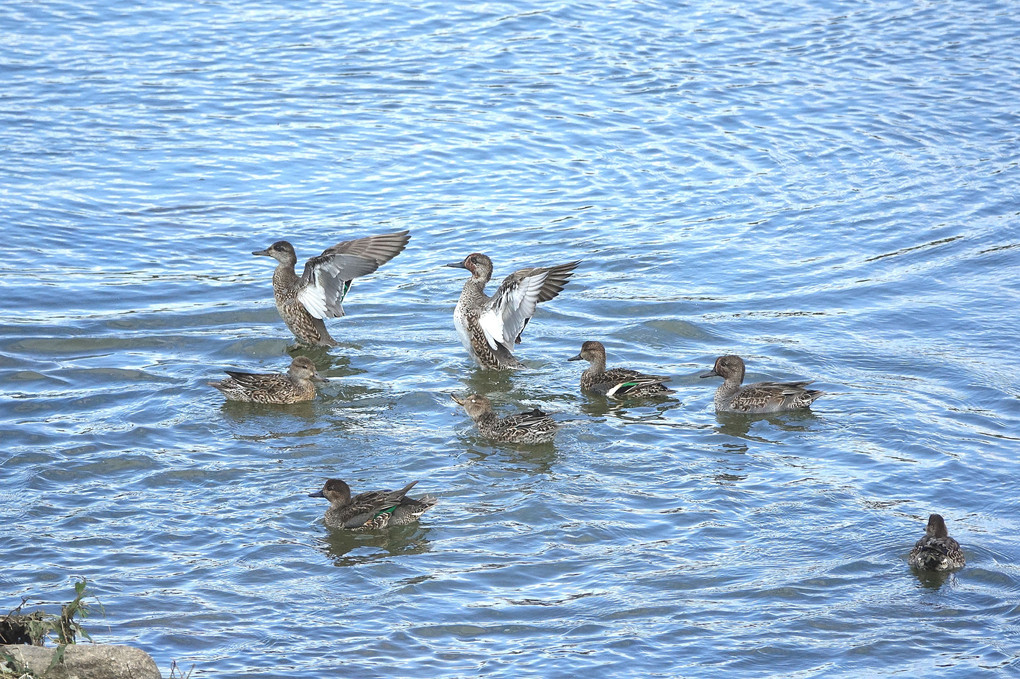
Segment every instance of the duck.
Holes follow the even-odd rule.
[[[326,480],[321,490],[307,495],[309,497],[326,499],[331,503],[324,516],[324,523],[331,528],[351,530],[369,530],[409,524],[415,522],[426,511],[437,503],[437,499],[430,495],[423,496],[416,500],[406,497],[407,492],[419,482],[413,481],[397,491],[388,490],[370,491],[352,496],[350,486],[343,479],[331,478]]]
[[[328,382],[318,372],[314,363],[307,356],[300,356],[293,359],[286,374],[275,373],[263,374],[226,370],[229,377],[221,381],[207,383],[222,392],[228,400],[269,404],[288,404],[313,400],[317,394],[314,382]]]
[[[444,266],[467,269],[472,275],[465,283],[453,314],[454,324],[464,347],[480,367],[488,369],[515,369],[525,367],[513,354],[514,345],[521,342],[521,335],[534,314],[538,303],[552,300],[562,291],[580,260],[549,267],[522,268],[507,276],[491,297],[485,294],[485,285],[492,277],[493,261],[482,253],[472,253],[461,261],[449,263]]]
[[[805,409],[809,408],[813,401],[821,396],[826,392],[804,388],[812,381],[792,382],[760,382],[741,386],[745,373],[745,366],[742,359],[734,354],[717,358],[712,370],[699,376],[703,378],[717,376],[724,377],[724,382],[715,392],[714,403],[717,412],[732,412],[750,414],[762,414]]]
[[[938,514],[930,514],[928,521],[925,536],[918,540],[908,556],[908,564],[915,569],[927,571],[944,571],[962,568],[965,564],[965,558],[959,543],[949,535],[945,522],[942,516]]]
[[[475,393],[461,399],[451,393],[451,398],[462,407],[475,423],[480,435],[498,442],[524,444],[538,444],[551,442],[559,428],[559,424],[548,415],[537,408],[532,410],[501,418],[494,412],[491,401],[485,396]]]
[[[264,250],[253,251],[252,255],[270,257],[278,261],[273,277],[274,297],[278,311],[288,327],[300,342],[316,346],[336,346],[337,342],[328,332],[323,319],[344,316],[342,303],[351,286],[353,279],[371,273],[403,251],[410,239],[409,231],[405,231],[376,235],[341,242],[326,249],[322,254],[307,260],[301,278],[296,275],[294,268],[298,260],[293,246],[286,240],[277,241]]]
[[[606,369],[606,353],[604,345],[597,341],[586,341],[582,344],[580,353],[566,360],[571,361],[587,360],[591,365],[581,374],[580,385],[582,391],[613,398],[653,396],[674,393],[673,390],[667,388],[664,383],[672,379],[668,377],[643,374],[637,371],[625,368]]]

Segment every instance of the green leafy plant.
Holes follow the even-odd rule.
[[[93,595],[88,589],[88,579],[82,578],[74,584],[75,596],[70,602],[61,606],[61,612],[59,616],[38,611],[25,614],[21,612],[23,608],[30,600],[24,596],[21,603],[0,620],[0,644],[27,644],[42,646],[46,640],[55,637],[57,645],[50,668],[63,661],[67,644],[74,644],[79,636],[91,642],[91,637],[80,623],[91,614],[91,606],[84,601]],[[20,678],[33,676],[8,653],[0,653],[0,678],[16,677]]]

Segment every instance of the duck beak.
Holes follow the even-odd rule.
[[[252,251],[251,255],[262,256],[271,256],[268,247],[267,249],[256,251]]]
[[[583,358],[580,353],[566,360],[570,361],[574,361],[583,360]]]
[[[325,498],[324,494],[322,490],[321,490],[314,493],[309,494],[308,497],[315,498]]]
[[[465,401],[460,399],[454,394],[450,394],[451,397],[453,401],[460,405],[463,405]]]
[[[721,376],[714,369],[706,373],[699,375],[700,378],[709,378],[707,377]]]
[[[467,269],[463,261],[458,262],[448,263],[443,265],[444,267],[457,268],[462,268]]]
[[[328,378],[322,377],[319,373],[315,373],[311,379],[316,382],[323,383],[329,383],[330,381]]]

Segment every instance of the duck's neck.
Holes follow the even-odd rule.
[[[497,423],[499,418],[494,411],[490,409],[480,414],[475,420],[478,425],[493,425]]]
[[[295,272],[293,264],[279,262],[274,272],[273,279],[274,289],[288,288],[293,286],[297,282],[298,278]]]
[[[482,304],[488,300],[488,296],[484,293],[485,281],[479,278],[473,276],[464,283],[459,303],[465,303],[473,306]]]
[[[740,389],[742,380],[737,376],[731,376],[724,379],[724,381],[718,388],[715,395],[715,400],[716,404],[725,403]]]
[[[313,381],[309,379],[296,378],[292,376],[287,376],[298,393],[305,397],[315,398],[316,389]]]
[[[595,356],[590,362],[590,367],[585,372],[592,378],[598,377],[604,374],[606,370],[606,360],[604,356]]]

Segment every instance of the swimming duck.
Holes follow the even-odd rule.
[[[473,394],[462,399],[451,393],[451,398],[463,407],[469,416],[473,419],[480,434],[485,437],[499,442],[529,444],[546,443],[552,441],[560,425],[550,417],[537,408],[532,410],[503,418],[499,418],[493,410],[491,402],[488,398],[480,394]]]
[[[582,390],[607,397],[634,397],[669,394],[674,392],[663,385],[671,378],[660,376],[648,375],[625,368],[613,368],[606,371],[606,354],[604,345],[597,341],[587,341],[582,344],[580,353],[567,360],[571,361],[586,360],[591,364],[581,375],[580,385]]]
[[[925,536],[918,540],[908,557],[908,562],[911,567],[923,570],[943,571],[961,568],[965,565],[965,558],[958,542],[949,536],[947,528],[942,516],[938,514],[931,514],[927,524]]]
[[[293,359],[287,373],[259,374],[227,370],[228,378],[218,382],[208,383],[222,392],[228,400],[272,404],[286,404],[312,400],[316,396],[315,381],[326,382],[318,373],[314,364],[308,357],[300,356]]]
[[[823,395],[823,391],[804,389],[812,382],[760,382],[741,386],[745,373],[744,361],[738,356],[729,355],[718,358],[710,372],[701,375],[702,378],[720,376],[724,378],[724,382],[716,391],[714,401],[716,411],[760,414],[808,408],[814,400]]]
[[[451,263],[444,266],[467,269],[472,277],[466,282],[454,311],[454,322],[464,347],[481,367],[493,369],[511,369],[525,367],[513,354],[513,345],[521,342],[521,334],[535,312],[538,303],[550,300],[559,294],[580,262],[575,261],[555,266],[521,269],[506,277],[491,298],[483,290],[492,276],[493,264],[488,256],[474,252],[460,262]]]
[[[293,269],[298,260],[293,246],[288,241],[277,241],[264,250],[252,251],[253,255],[272,257],[279,262],[274,272],[273,280],[274,296],[279,313],[289,328],[300,341],[314,345],[333,346],[337,344],[326,329],[323,318],[344,316],[342,302],[350,288],[354,278],[371,273],[401,252],[410,240],[409,232],[405,231],[377,235],[341,242],[327,249],[320,255],[307,260],[302,277],[298,277]]]
[[[415,500],[404,496],[418,481],[413,481],[397,491],[385,490],[364,492],[352,497],[350,488],[346,482],[340,479],[328,479],[320,491],[309,494],[309,497],[324,498],[331,503],[325,514],[324,521],[326,525],[332,528],[355,530],[377,529],[413,523],[426,511],[437,503],[437,499],[429,494]]]

